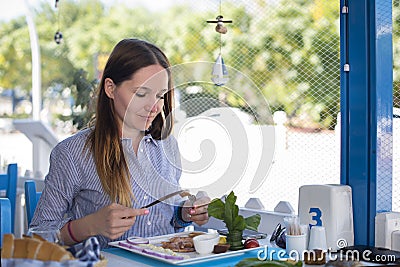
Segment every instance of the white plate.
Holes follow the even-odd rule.
[[[220,259],[241,255],[250,251],[263,249],[264,244],[260,244],[260,247],[235,251],[228,251],[224,253],[214,254],[215,253],[205,254],[198,254],[197,252],[181,253],[176,253],[179,255],[185,257],[185,258],[181,260],[171,259],[167,259],[157,256],[148,254],[141,251],[136,250],[132,249],[119,245],[120,242],[127,243],[124,239],[121,241],[114,241],[109,243],[109,245],[123,249],[146,257],[176,265],[184,265]],[[157,246],[161,246],[161,241],[169,241],[170,238],[178,236],[187,236],[190,232],[183,232],[179,233],[152,237],[149,237],[149,243]]]

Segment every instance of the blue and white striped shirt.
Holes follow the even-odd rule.
[[[30,226],[49,225],[61,227],[70,220],[75,220],[95,212],[112,203],[103,189],[92,156],[88,156],[87,151],[83,149],[90,129],[86,129],[60,142],[52,151],[50,158],[50,168],[45,180],[45,186]],[[122,139],[125,156],[131,175],[131,184],[134,196],[133,207],[139,208],[167,194],[180,189],[179,180],[181,174],[179,149],[176,140],[172,135],[163,140],[156,140],[147,134],[140,142],[137,154],[133,150],[131,139]],[[140,236],[144,237],[168,234],[182,230],[174,219],[174,205],[183,200],[178,196],[165,203],[160,203],[149,208],[150,214],[143,216],[137,216],[134,226],[117,240],[125,239],[130,236]],[[97,236],[102,248],[105,248],[110,240],[102,236]]]

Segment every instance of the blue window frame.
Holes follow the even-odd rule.
[[[376,212],[391,211],[392,206],[392,142],[386,142],[392,138],[393,95],[393,61],[392,38],[392,0],[355,1],[341,0],[341,12],[340,31],[341,41],[340,45],[341,57],[341,112],[342,116],[341,125],[342,132],[341,139],[341,183],[352,186],[353,198],[355,244],[364,245],[374,245],[374,225]]]

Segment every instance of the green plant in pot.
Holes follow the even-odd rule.
[[[239,207],[235,204],[237,199],[237,198],[232,190],[229,195],[226,197],[225,202],[218,198],[212,200],[208,206],[208,212],[209,216],[215,217],[217,219],[222,220],[225,224],[228,231],[227,241],[230,245],[230,250],[236,250],[243,249],[242,238],[244,228],[256,231],[260,223],[261,217],[259,214],[256,214],[246,218],[239,214]]]

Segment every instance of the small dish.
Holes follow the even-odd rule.
[[[206,234],[200,235],[193,238],[193,243],[196,251],[200,254],[209,254],[214,250],[214,246],[218,244],[219,240],[219,234],[217,233],[208,233]]]

